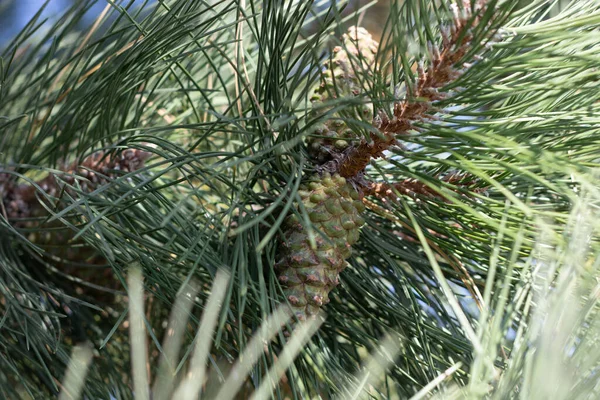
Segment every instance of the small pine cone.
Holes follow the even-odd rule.
[[[88,188],[92,190],[98,185],[107,183],[109,179],[116,179],[120,174],[116,174],[112,171],[122,171],[122,173],[126,173],[135,171],[143,167],[145,160],[151,156],[151,153],[142,150],[134,149],[127,149],[116,154],[112,154],[101,151],[93,154],[85,158],[81,164],[75,164],[69,167],[67,173],[79,176],[87,179],[92,186]],[[72,176],[66,176],[62,179],[71,184],[75,181]],[[84,183],[86,190],[88,182]]]
[[[372,70],[377,50],[378,44],[364,28],[356,27],[351,27],[343,37],[343,46],[338,46],[333,49],[333,56],[331,60],[327,60],[324,73],[324,82],[316,89],[312,99],[315,116],[327,111],[322,103],[338,98],[358,97],[363,91],[361,75]],[[317,126],[311,133],[307,140],[310,154],[318,163],[323,163],[331,159],[331,152],[341,152],[351,144],[352,140],[360,137],[343,120],[341,115],[334,114],[328,121]],[[372,106],[364,104],[355,108],[355,114],[352,118],[361,121],[371,122],[373,118]]]
[[[6,217],[11,218],[18,219],[30,216],[30,207],[28,194],[11,179],[13,176],[0,170],[0,198],[3,204],[3,210],[6,214]]]
[[[361,215],[365,209],[361,199],[362,193],[358,191],[342,177],[326,173],[321,177],[317,175],[299,192],[304,206],[315,229],[316,239],[316,248],[311,247],[308,232],[294,213],[287,218],[281,245],[281,258],[275,266],[286,297],[298,319],[302,320],[317,314],[321,306],[329,302],[328,294],[339,282],[339,274],[347,265],[346,259],[350,256],[352,246],[358,241],[360,228],[365,222]]]
[[[59,197],[64,187],[61,180],[71,185],[75,183],[76,177],[86,179],[78,179],[83,190],[91,191],[96,189],[98,185],[107,183],[111,179],[116,179],[121,173],[133,172],[143,167],[145,162],[152,153],[136,149],[127,149],[114,155],[100,151],[88,156],[80,163],[74,163],[59,173],[51,173],[43,179],[36,182],[37,186],[41,188],[48,196]],[[46,215],[45,208],[40,205],[36,192],[36,187],[29,184],[15,184],[15,176],[0,169],[0,195],[8,218],[15,220],[38,217]],[[116,175],[114,171],[122,171]]]
[[[16,175],[3,171],[0,166],[0,193],[2,204],[0,212],[4,211],[6,217],[15,228],[22,229],[33,229],[28,238],[39,246],[44,247],[54,256],[62,259],[81,261],[96,253],[89,247],[82,247],[83,241],[76,243],[71,242],[74,235],[72,230],[59,221],[50,223],[44,222],[48,214],[47,208],[60,210],[66,203],[45,198],[59,197],[67,193],[74,197],[78,196],[68,185],[80,187],[84,192],[90,192],[128,172],[133,172],[144,167],[144,162],[150,157],[151,153],[136,149],[126,149],[117,153],[96,152],[84,159],[79,163],[74,163],[66,167],[60,172],[49,174],[44,178],[36,182],[36,186],[27,183],[19,184],[15,182]],[[45,193],[38,193],[38,187]],[[74,223],[80,222],[74,219]]]

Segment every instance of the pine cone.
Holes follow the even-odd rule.
[[[356,97],[364,91],[361,82],[361,74],[372,70],[375,59],[378,44],[364,28],[356,27],[351,27],[343,37],[343,46],[338,46],[333,49],[333,56],[331,60],[327,60],[324,73],[324,82],[316,91],[312,98],[315,117],[327,111],[322,103],[338,98]],[[311,134],[325,137],[308,136],[307,142],[311,156],[319,163],[323,163],[331,159],[331,152],[340,152],[351,144],[351,139],[356,139],[360,136],[344,122],[341,115],[334,114],[324,123],[317,126]],[[355,114],[352,118],[370,123],[373,118],[372,106],[364,104],[356,107]]]
[[[318,313],[321,306],[329,302],[328,294],[339,282],[339,274],[347,265],[346,259],[351,255],[351,246],[357,242],[359,237],[359,229],[365,222],[361,215],[365,208],[361,200],[362,193],[358,191],[342,177],[326,173],[322,177],[316,176],[299,192],[304,206],[315,229],[316,248],[311,247],[308,231],[299,220],[297,215],[293,214],[287,218],[282,244],[282,257],[276,265],[280,282],[284,287],[284,293],[298,319],[302,320]]]
[[[47,195],[54,197],[59,197],[65,188],[61,180],[73,186],[77,175],[79,184],[82,190],[91,192],[101,184],[105,184],[111,179],[116,179],[120,174],[113,171],[132,172],[144,167],[144,162],[152,153],[136,149],[126,149],[114,155],[108,154],[102,151],[94,153],[83,160],[80,164],[74,163],[69,166],[61,173],[51,173],[43,179],[36,182],[37,186],[44,190]],[[18,185],[14,182],[15,177],[2,170],[0,165],[0,194],[6,213],[6,217],[10,220],[14,220],[15,227],[24,227],[31,228],[35,226],[35,222],[26,223],[20,220],[46,216],[47,212],[45,207],[40,203],[34,186],[26,183]],[[57,206],[52,201],[45,206],[50,207]],[[67,192],[72,191],[68,187]]]

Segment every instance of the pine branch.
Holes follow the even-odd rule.
[[[309,221],[305,220],[301,224],[296,216],[289,217],[282,238],[281,258],[277,263],[280,281],[284,288],[284,294],[299,319],[316,313],[321,306],[329,301],[328,294],[338,283],[337,275],[345,268],[345,259],[350,255],[353,245],[358,239],[357,220],[362,221],[361,211],[353,209],[351,203],[342,210],[337,202],[338,198],[348,196],[337,192],[328,172],[324,172],[322,177],[326,189],[321,188],[318,183],[313,183],[312,192],[302,195],[303,206],[309,211]],[[455,67],[472,47],[473,36],[472,29],[476,28],[485,10],[480,2],[464,4],[465,9],[453,8],[453,25],[446,31],[442,30],[442,49],[433,48],[431,55],[431,65],[426,72],[420,64],[417,70],[419,78],[415,87],[409,89],[409,94],[404,101],[395,104],[392,121],[381,116],[375,125],[383,135],[372,135],[372,143],[363,142],[357,147],[352,147],[340,154],[332,150],[330,141],[321,140],[309,142],[311,151],[316,152],[315,160],[320,163],[323,158],[320,153],[324,152],[332,155],[334,159],[316,167],[320,171],[339,171],[342,178],[353,178],[354,186],[365,186],[365,181],[361,174],[372,158],[382,156],[384,151],[397,142],[396,135],[404,134],[413,128],[414,123],[431,117],[432,103],[445,98],[438,90],[457,79],[461,73]],[[342,83],[341,87],[353,95],[360,94],[359,76],[354,71],[369,69],[376,58],[376,44],[364,29],[351,27],[344,40],[347,44],[344,51],[341,46],[334,49],[334,66],[326,71],[326,78],[333,77],[334,88],[336,75]],[[394,185],[406,193],[418,193],[432,197],[443,197],[440,193],[415,180],[408,179],[390,186],[374,185],[359,188],[355,196],[361,199],[365,191],[373,195],[392,194]],[[316,240],[311,237],[312,232],[303,223],[323,223]],[[333,133],[327,132],[328,128],[326,124],[325,131],[338,140],[345,134],[344,129],[332,129]],[[316,98],[327,89],[326,85],[317,90]],[[457,182],[460,178],[449,174],[448,179]],[[359,61],[355,66],[349,56],[357,57]],[[494,30],[488,29],[486,37],[490,36]],[[347,221],[348,229],[343,225]]]
[[[393,118],[389,119],[385,114],[380,112],[373,122],[379,133],[370,135],[370,142],[364,141],[359,145],[349,148],[339,160],[333,160],[329,169],[336,171],[342,176],[348,178],[356,176],[365,169],[372,159],[382,157],[385,150],[396,144],[398,135],[406,135],[415,127],[415,123],[433,117],[434,102],[446,98],[440,89],[458,79],[466,70],[456,66],[473,46],[473,29],[477,28],[485,11],[484,2],[480,1],[473,2],[465,1],[464,8],[460,9],[453,3],[453,24],[445,30],[441,29],[442,44],[440,49],[431,44],[430,65],[425,71],[422,61],[418,64],[417,69],[418,77],[416,86],[408,86],[406,98],[394,105]],[[493,31],[489,30],[487,37],[493,36]],[[486,24],[491,24],[493,17]]]
[[[83,291],[60,258],[39,256],[33,247],[47,249],[29,236],[67,231],[60,248],[80,251],[72,232],[78,230],[84,246],[100,256],[113,280],[123,279],[133,260],[141,266],[147,291],[151,293],[146,320],[156,337],[164,330],[165,309],[184,280],[199,280],[199,299],[206,299],[217,268],[230,267],[232,275],[217,324],[211,363],[237,357],[283,294],[289,303],[305,300],[315,310],[328,300],[325,323],[288,372],[289,396],[281,384],[274,397],[343,397],[349,373],[361,368],[362,349],[375,348],[382,333],[389,332],[403,341],[397,363],[369,395],[408,398],[458,361],[464,366],[453,376],[460,385],[467,381],[473,354],[465,326],[480,326],[472,297],[504,327],[488,336],[505,339],[511,322],[499,315],[490,293],[511,305],[518,302],[513,292],[528,281],[521,257],[526,257],[537,219],[551,220],[558,232],[578,188],[589,179],[587,169],[597,166],[598,56],[598,5],[581,0],[566,14],[547,19],[545,1],[517,10],[517,0],[463,3],[448,20],[451,1],[396,1],[376,52],[366,32],[345,36],[325,67],[318,60],[326,35],[335,28],[335,10],[317,9],[315,35],[302,37],[314,8],[312,2],[198,1],[145,2],[140,12],[114,4],[89,40],[78,41],[72,25],[62,23],[24,53],[19,40],[11,47],[22,56],[3,55],[0,104],[3,213],[15,235],[0,243],[0,303],[6,307],[0,344],[6,351],[1,360],[3,382],[23,381],[36,397],[34,376],[59,383],[65,354],[72,344],[67,322],[79,319],[94,343],[106,345],[92,363],[85,396],[128,398],[132,392],[121,376],[128,352],[123,329],[112,327],[122,301]],[[84,149],[117,146],[121,140],[149,143],[161,161],[145,168],[114,165],[104,171],[114,153],[104,153],[84,168],[87,159],[54,172],[45,169]],[[264,342],[266,351],[247,381],[249,385],[272,384],[265,374],[285,337],[278,343]],[[327,126],[316,147],[328,153],[312,157],[307,169],[323,173],[301,176],[307,149],[297,145],[301,137],[317,138],[315,121]],[[409,150],[372,164],[368,176],[380,186],[361,188],[363,168],[387,150],[392,151],[400,138]],[[440,43],[418,67],[408,50],[413,44]],[[469,321],[456,322],[458,306],[450,310],[444,278],[451,284]],[[291,298],[291,280],[326,284]],[[319,71],[328,91],[307,113]],[[348,185],[331,186],[323,171],[334,173],[344,166]],[[482,54],[483,45],[501,25],[506,28],[500,43]],[[286,276],[276,266],[283,257],[297,268]],[[91,283],[103,287],[97,268],[88,268]],[[287,229],[287,248],[272,238]],[[346,261],[353,266],[340,275],[340,285],[329,293]],[[361,132],[380,130],[367,142],[360,142]],[[388,89],[400,81],[404,99]],[[131,180],[119,177],[116,167],[130,171]],[[477,286],[488,277],[489,285],[480,297]],[[4,379],[13,369],[20,377]],[[327,272],[327,281],[313,278]],[[474,195],[485,186],[486,196]]]

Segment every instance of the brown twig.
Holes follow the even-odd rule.
[[[350,147],[338,160],[334,160],[331,170],[336,170],[342,177],[351,178],[362,172],[372,159],[381,157],[385,151],[397,142],[396,136],[406,134],[414,127],[414,123],[431,117],[432,103],[446,97],[438,90],[460,77],[461,72],[456,66],[463,58],[470,48],[473,37],[469,30],[479,22],[483,9],[482,2],[476,1],[471,9],[471,1],[465,1],[466,5],[462,11],[456,7],[452,26],[446,31],[442,30],[442,48],[433,47],[431,54],[429,66],[426,71],[422,64],[418,64],[417,69],[418,78],[415,85],[408,87],[406,98],[394,105],[393,115],[391,119],[382,113],[374,121],[375,127],[379,130],[379,134],[371,134],[371,142],[364,141],[357,146]]]
[[[441,198],[444,198],[440,193],[430,188],[423,183],[415,179],[410,178],[393,184],[383,183],[373,183],[363,191],[365,195],[371,195],[383,199],[391,198],[392,200],[396,200],[398,196],[395,194],[405,195],[414,198],[418,196]]]
[[[394,183],[378,183],[370,182],[368,186],[364,188],[363,193],[366,195],[372,195],[384,200],[389,199],[395,202],[398,198],[398,194],[410,197],[416,199],[420,197],[433,198],[439,199],[444,201],[448,201],[446,197],[441,192],[430,187],[424,183],[414,178],[409,178],[402,181]],[[455,173],[441,177],[439,181],[451,184],[458,187],[465,188],[475,193],[483,193],[487,188],[477,188],[471,187],[479,182],[475,179],[464,180],[468,177],[464,174]],[[457,192],[459,189],[449,189]]]

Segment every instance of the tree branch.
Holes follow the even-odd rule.
[[[342,177],[351,178],[360,173],[369,163],[371,159],[381,157],[384,151],[396,143],[396,135],[406,135],[413,127],[415,122],[422,121],[431,116],[432,103],[443,99],[445,95],[438,90],[449,84],[458,78],[463,73],[455,66],[460,62],[471,47],[473,38],[471,31],[480,22],[484,9],[482,1],[476,1],[472,4],[467,0],[464,7],[461,11],[455,5],[452,26],[446,30],[442,30],[442,45],[440,49],[432,45],[430,66],[426,71],[421,61],[417,68],[418,77],[416,85],[408,87],[405,100],[394,104],[393,118],[389,118],[381,112],[374,122],[375,127],[379,130],[380,134],[371,134],[371,142],[364,141],[357,146],[352,146],[337,160],[331,162],[335,164],[329,170],[336,170]]]

